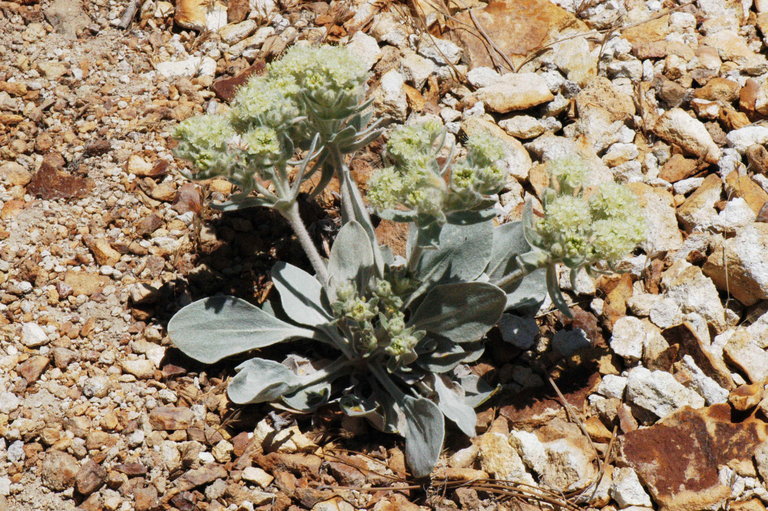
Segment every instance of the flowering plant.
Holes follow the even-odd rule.
[[[303,413],[334,402],[349,416],[363,417],[379,429],[405,436],[406,458],[415,477],[428,476],[442,449],[446,417],[468,435],[475,435],[475,408],[495,392],[467,367],[483,353],[483,339],[505,310],[534,313],[547,295],[547,272],[557,263],[586,268],[598,259],[616,260],[637,236],[623,232],[617,222],[611,189],[600,192],[576,208],[596,222],[592,230],[582,232],[567,224],[568,205],[559,205],[557,192],[545,201],[545,220],[493,225],[495,196],[507,179],[498,163],[504,156],[503,146],[487,134],[468,138],[464,157],[455,160],[452,152],[440,161],[446,133],[437,122],[426,122],[393,129],[387,145],[387,166],[376,173],[369,182],[368,199],[381,217],[410,223],[410,240],[404,257],[397,257],[377,240],[369,211],[343,157],[380,136],[379,122],[372,123],[364,93],[366,71],[341,47],[294,47],[239,91],[228,114],[188,119],[177,127],[178,155],[193,162],[200,177],[225,176],[241,189],[228,202],[214,206],[226,211],[255,206],[273,207],[290,223],[314,270],[314,275],[281,261],[272,268],[272,278],[280,298],[260,308],[236,297],[218,296],[193,302],[180,310],[168,324],[172,342],[186,354],[206,364],[284,341],[302,339],[317,342],[308,354],[292,354],[280,362],[257,357],[240,364],[227,392],[234,403],[266,403]],[[313,193],[317,193],[335,176],[341,182],[342,226],[326,260],[314,245],[299,214],[297,199],[301,184],[317,172],[321,176]],[[575,192],[579,186],[564,177],[558,181],[562,192]]]

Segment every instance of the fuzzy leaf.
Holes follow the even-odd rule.
[[[177,312],[169,322],[168,331],[173,343],[188,356],[204,363],[214,363],[228,356],[271,345],[286,340],[296,338],[315,338],[315,332],[289,324],[245,301],[232,296],[216,296],[191,303]]]
[[[447,384],[442,375],[433,375],[434,390],[437,394],[437,405],[445,416],[456,424],[463,433],[470,437],[474,437],[476,433],[477,416],[473,408],[467,404],[464,399],[464,393],[459,385],[449,380]]]
[[[417,362],[419,366],[427,371],[434,373],[445,373],[452,370],[461,363],[467,362],[480,356],[484,352],[484,347],[481,342],[476,346],[472,343],[467,343],[459,345],[447,339],[441,338],[436,341],[436,345],[434,349],[422,354],[420,353]]]
[[[530,247],[524,236],[523,227],[522,222],[510,222],[499,226],[493,229],[493,245],[490,260],[486,272],[492,282],[498,280],[511,273],[519,267],[516,261],[516,256],[529,251]]]
[[[298,384],[298,378],[289,368],[282,364],[274,361],[257,358],[253,358],[241,364],[236,368],[238,372],[229,384],[227,393],[232,401],[239,404],[245,404],[267,402],[279,399],[284,393],[288,392]]]
[[[210,204],[212,208],[220,211],[227,212],[237,211],[255,207],[270,207],[275,202],[265,198],[257,197],[247,197],[240,200],[232,200],[219,203],[212,203]]]
[[[405,421],[404,435],[406,460],[413,475],[417,478],[425,477],[430,474],[439,457],[443,444],[445,432],[445,427],[443,414],[435,403],[425,398],[415,398],[404,394],[399,403],[404,415]]]
[[[333,284],[337,286],[346,281],[358,282],[358,289],[361,289],[362,282],[366,281],[374,262],[370,239],[362,225],[353,219],[345,224],[340,230],[331,249],[328,268]]]
[[[502,290],[491,284],[479,282],[467,282],[454,284],[445,284],[434,287],[426,296],[414,314],[409,323],[417,329],[424,330],[447,338],[458,343],[477,341],[499,320],[506,304],[506,295]]]
[[[322,286],[314,277],[297,267],[281,261],[274,265],[272,271],[272,280],[279,293],[283,309],[290,319],[300,324],[312,327],[328,324],[333,318],[322,306]]]
[[[383,276],[384,266],[383,258],[380,252],[379,245],[371,219],[357,184],[351,177],[348,171],[343,174],[342,185],[342,202],[346,204],[350,204],[355,218],[347,218],[346,212],[347,208],[342,206],[342,219],[344,223],[343,230],[346,225],[353,222],[357,223],[367,235],[368,241],[368,249],[371,253],[372,262],[371,266],[375,266],[377,276]],[[363,250],[361,246],[359,250]]]

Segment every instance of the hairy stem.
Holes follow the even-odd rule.
[[[288,221],[314,269],[317,277],[322,282],[323,286],[327,286],[329,282],[329,275],[325,263],[313,242],[300,216],[298,204],[294,201],[287,208],[279,210],[283,216]]]
[[[502,288],[519,280],[526,276],[528,273],[523,268],[519,268],[495,282],[492,283],[500,288]]]

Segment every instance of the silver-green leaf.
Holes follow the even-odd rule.
[[[333,244],[329,260],[328,269],[333,285],[337,286],[346,281],[351,281],[360,283],[366,282],[374,263],[370,238],[361,224],[353,220],[345,224],[340,230]]]
[[[232,296],[218,296],[196,301],[179,310],[169,322],[168,331],[172,341],[181,351],[192,358],[205,363],[214,363],[226,357],[294,338],[313,338],[316,332],[289,324],[243,300]]]
[[[282,364],[274,361],[258,358],[253,358],[241,364],[236,368],[238,372],[230,383],[227,392],[229,397],[234,403],[243,404],[257,403],[273,401],[278,399],[298,384],[298,378],[289,368]]]
[[[429,476],[439,457],[443,444],[445,432],[445,427],[443,414],[435,403],[425,398],[415,398],[404,394],[399,404],[403,413],[405,421],[404,435],[406,460],[414,476],[418,478]]]
[[[460,385],[449,380],[444,375],[433,375],[432,379],[437,397],[437,404],[439,408],[445,416],[456,424],[463,433],[470,437],[474,437],[476,433],[477,416],[473,408],[467,404],[464,399],[464,393]]]
[[[317,327],[328,324],[333,318],[325,309],[322,304],[322,286],[319,281],[308,273],[295,266],[281,261],[274,265],[272,271],[272,280],[279,293],[283,309],[290,319],[300,324],[312,327]]]
[[[408,324],[419,330],[424,330],[447,338],[458,343],[470,342],[478,340],[499,321],[506,304],[506,295],[502,290],[491,284],[480,282],[467,282],[463,283],[437,285],[429,291]]]

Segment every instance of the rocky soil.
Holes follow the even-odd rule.
[[[14,0],[0,3],[0,511],[133,510],[391,510],[442,509],[765,510],[768,503],[768,178],[768,1],[764,0],[503,0],[319,1],[229,0],[227,6],[216,1]],[[623,274],[561,282],[573,302],[573,321],[543,306],[535,321],[506,314],[475,371],[504,389],[480,411],[476,439],[452,431],[431,482],[409,480],[399,438],[383,435],[330,409],[302,418],[264,406],[234,407],[224,391],[237,360],[206,367],[183,357],[169,342],[164,328],[173,312],[194,299],[224,291],[260,303],[270,292],[268,269],[277,258],[307,266],[285,223],[259,209],[221,216],[206,205],[232,191],[224,180],[191,183],[171,153],[173,124],[192,115],[225,109],[235,87],[294,42],[349,44],[372,68],[370,89],[377,112],[399,122],[423,116],[439,117],[455,139],[484,129],[505,141],[510,181],[500,197],[499,222],[519,219],[524,201],[535,200],[547,180],[542,162],[576,153],[591,163],[594,183],[612,179],[631,183],[650,225],[650,238],[625,264]],[[337,226],[336,197],[330,192],[304,209],[318,244],[327,247]],[[351,162],[361,179],[380,162],[379,144]],[[383,221],[378,230],[396,247],[402,241],[396,228]]]

